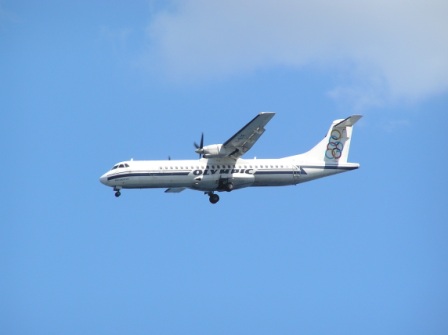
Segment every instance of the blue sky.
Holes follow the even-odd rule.
[[[0,235],[0,333],[5,334],[387,334],[446,334],[448,330],[448,230],[445,131],[448,103],[448,6],[445,1],[323,1],[200,1],[0,1],[0,131],[3,172]],[[213,206],[201,192],[186,191],[179,194],[164,194],[162,190],[125,190],[119,199],[97,179],[117,161],[129,159],[195,159],[193,144],[204,130],[206,143],[222,143],[262,110],[277,112],[266,132],[245,157],[274,158],[305,152],[321,139],[332,121],[355,113],[364,115],[354,130],[350,160],[362,164],[359,170],[293,187],[247,189],[222,195],[220,203]]]

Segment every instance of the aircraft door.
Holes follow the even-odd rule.
[[[294,165],[293,166],[293,177],[294,183],[298,183],[300,179],[301,170],[300,166]]]

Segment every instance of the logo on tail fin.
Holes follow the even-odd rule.
[[[333,129],[327,145],[327,149],[325,155],[327,159],[333,159],[337,160],[341,157],[344,146],[342,142],[340,140],[342,136],[341,131],[337,129]]]

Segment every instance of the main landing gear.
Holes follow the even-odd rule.
[[[227,192],[231,192],[234,188],[234,187],[233,183],[230,182],[225,185],[225,189]]]
[[[220,200],[218,199],[220,199],[218,195],[213,193],[214,192],[206,192],[208,193],[205,193],[209,195],[209,199],[210,203],[215,204]]]
[[[231,192],[234,188],[234,186],[232,182],[231,182],[227,179],[221,178],[219,181],[218,186],[218,190],[223,191]]]
[[[217,190],[219,191],[223,191],[230,192],[233,190],[234,190],[234,184],[227,179],[220,179],[219,181]],[[209,197],[209,199],[210,203],[215,204],[220,200],[219,196],[212,191],[208,191],[210,192],[205,192]]]

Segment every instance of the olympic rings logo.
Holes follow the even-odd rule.
[[[342,136],[341,132],[337,129],[333,129],[331,133],[329,141],[327,145],[327,149],[325,154],[326,158],[331,159],[338,159],[341,157],[344,145],[343,144],[340,140]]]

